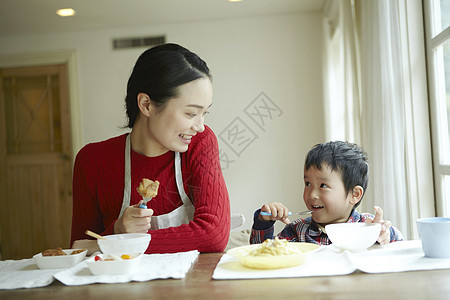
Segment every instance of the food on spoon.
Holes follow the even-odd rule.
[[[145,198],[155,197],[157,195],[160,182],[156,180],[154,181],[153,181],[146,178],[143,178],[138,187],[137,190],[140,195]]]
[[[253,250],[248,254],[251,256],[274,256],[289,255],[298,254],[302,252],[290,246],[292,245],[286,240],[281,240],[276,236],[275,239],[268,239],[263,242],[260,246]]]

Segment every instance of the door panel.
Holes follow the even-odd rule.
[[[62,65],[4,69],[0,70],[1,93],[0,100],[2,117],[4,121],[0,124],[3,149],[0,153],[0,166],[3,171],[0,178],[1,188],[0,206],[2,211],[0,219],[2,259],[13,259],[29,257],[48,248],[69,248],[71,219],[71,195],[72,161],[66,66]]]

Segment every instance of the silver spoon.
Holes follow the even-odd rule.
[[[148,202],[154,197],[143,197],[143,201],[145,201],[141,204],[140,204],[139,208],[142,208],[147,209],[147,202]]]
[[[289,216],[294,215],[306,215],[311,214],[312,210],[306,210],[308,211],[296,212],[288,212],[288,214]],[[272,215],[272,213],[261,211],[260,214],[263,215],[267,216]]]

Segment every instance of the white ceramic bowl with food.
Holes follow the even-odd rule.
[[[142,253],[136,253],[132,254],[126,254],[126,259],[122,258],[123,254],[100,254],[93,256],[86,260],[86,264],[93,275],[117,275],[133,273],[138,267],[141,259],[143,255]]]
[[[144,253],[147,249],[149,245],[151,238],[151,234],[139,233],[130,233],[128,234],[122,234],[108,235],[103,237],[106,239],[98,239],[97,242],[100,249],[102,253],[106,254],[125,253]]]
[[[62,251],[67,255],[49,256],[42,256],[43,252],[40,253],[33,256],[33,259],[40,269],[60,269],[69,268],[79,263],[84,260],[85,256],[86,256],[87,250],[81,249],[63,249]],[[77,254],[72,254],[74,252]]]
[[[333,245],[343,250],[348,250],[354,252],[360,252],[365,250],[372,246],[377,240],[379,236],[381,229],[381,223],[337,223],[335,224],[330,224],[325,226],[326,232]]]

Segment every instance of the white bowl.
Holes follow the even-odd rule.
[[[151,235],[143,233],[131,233],[129,234],[122,234],[108,235],[103,237],[106,239],[98,239],[97,242],[102,253],[106,254],[123,253],[144,253],[147,249],[151,239]]]
[[[69,268],[77,264],[83,260],[86,256],[87,250],[84,251],[77,254],[71,255],[72,252],[76,250],[82,250],[80,249],[66,249],[62,250],[68,255],[52,256],[42,256],[42,252],[33,256],[34,260],[40,269],[58,269]]]
[[[325,226],[326,232],[332,243],[339,248],[343,250],[348,250],[354,252],[359,252],[365,250],[374,244],[377,240],[379,236],[381,229],[381,223],[337,223],[335,224],[330,224]]]
[[[136,270],[143,255],[142,253],[128,254],[134,258],[128,259],[119,259],[123,253],[119,254],[101,254],[94,256],[90,257],[86,262],[89,269],[93,275],[116,275],[132,273]],[[100,257],[101,260],[96,261],[96,257]],[[104,260],[106,259],[110,259],[114,257],[114,260]]]

